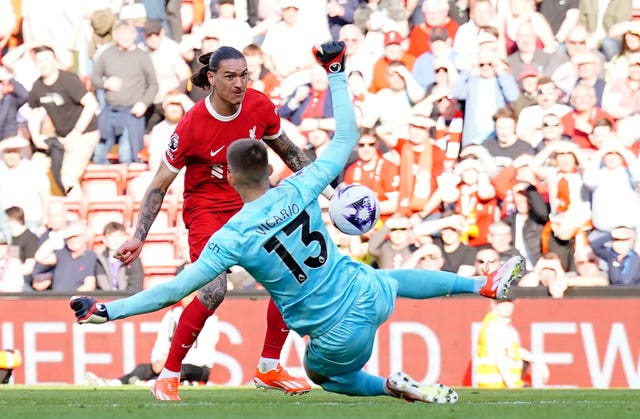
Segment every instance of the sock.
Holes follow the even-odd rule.
[[[279,359],[276,359],[260,357],[260,358],[258,366],[259,370],[264,373],[276,369],[279,363]]]
[[[486,281],[486,277],[482,276],[472,277],[462,277],[450,272],[415,269],[409,270],[388,270],[387,273],[398,281],[398,296],[416,299],[423,299],[463,293],[477,293]]]
[[[289,328],[285,323],[280,312],[272,299],[270,299],[267,311],[267,328],[261,356],[262,358],[279,360],[284,343],[286,340],[289,332]]]
[[[482,289],[486,283],[488,278],[486,276],[482,275],[480,276],[475,276],[470,278],[474,280],[474,288],[473,292],[477,294]]]
[[[322,388],[327,391],[353,396],[376,396],[388,394],[386,388],[386,379],[381,377],[372,375],[362,370],[360,370],[353,379],[341,379],[347,377],[336,377],[337,379],[332,379],[322,384]]]
[[[180,378],[180,374],[181,374],[179,370],[177,372],[175,371],[168,370],[165,366],[158,377],[158,379],[171,378]]]
[[[170,350],[165,364],[165,368],[171,371],[175,371],[180,372],[182,362],[187,353],[197,338],[206,321],[214,312],[205,307],[200,300],[196,296],[185,308],[181,315],[174,335],[172,339]]]

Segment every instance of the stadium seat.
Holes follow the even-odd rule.
[[[119,222],[128,227],[131,225],[131,199],[126,196],[117,196],[107,200],[87,202],[86,206],[86,221],[92,234],[102,234],[105,225],[109,222],[114,221]]]
[[[158,284],[169,281],[175,277],[178,267],[182,265],[185,262],[181,260],[176,260],[175,265],[157,266],[150,266],[144,268],[144,277],[143,288],[146,289],[150,288]]]
[[[163,267],[171,266],[175,267],[180,259],[179,236],[174,228],[173,230],[164,232],[150,232],[147,236],[145,243],[140,254],[140,258],[145,269],[160,269]]]
[[[62,202],[70,215],[70,218],[79,219],[85,219],[86,214],[85,207],[85,201],[82,199],[77,199],[69,197],[55,196],[50,197],[50,203],[57,202]]]
[[[125,181],[126,165],[122,164],[101,165],[95,164],[89,164],[86,169],[81,181],[81,185],[85,198],[88,202],[107,201],[112,199],[124,193]]]

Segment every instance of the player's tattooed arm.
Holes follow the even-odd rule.
[[[144,242],[150,230],[152,225],[158,214],[161,208],[166,191],[161,188],[150,188],[147,192],[141,204],[134,236],[143,242]]]
[[[264,139],[265,143],[276,152],[276,153],[291,170],[297,171],[311,163],[311,161],[307,155],[289,139],[283,131],[281,135],[274,139]]]

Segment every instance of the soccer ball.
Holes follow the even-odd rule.
[[[332,222],[335,227],[342,232],[349,235],[361,235],[371,230],[378,220],[380,213],[380,209],[379,202],[375,193],[367,187],[362,185],[352,184],[354,185],[347,185],[338,189],[330,200],[329,209],[329,215]]]

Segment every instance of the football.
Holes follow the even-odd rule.
[[[361,235],[371,230],[378,220],[380,213],[379,202],[375,193],[369,188],[365,186],[353,184],[338,188],[329,203],[329,215],[332,222],[335,227],[342,232],[349,235]]]

